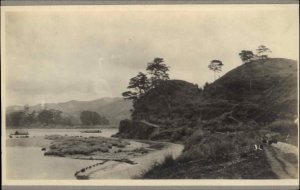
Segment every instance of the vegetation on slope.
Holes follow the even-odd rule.
[[[278,58],[270,58],[266,59],[251,60],[228,73],[211,84],[206,84],[203,90],[196,85],[181,80],[165,80],[136,99],[133,105],[132,117],[135,127],[128,127],[120,125],[120,134],[127,138],[145,138],[155,140],[164,140],[182,143],[186,146],[182,155],[176,160],[166,159],[166,163],[161,165],[155,165],[151,171],[145,173],[144,178],[272,178],[276,178],[269,165],[263,151],[254,151],[253,146],[260,143],[268,136],[277,135],[277,140],[297,144],[297,126],[294,122],[297,111],[297,65],[296,61]],[[160,126],[148,134],[139,136],[137,131],[140,129],[138,121],[145,121]]]
[[[243,102],[247,101],[261,105],[267,109],[279,112],[284,112],[292,117],[297,114],[297,106],[295,106],[297,101],[297,62],[293,60],[278,58],[270,58],[263,60],[258,60],[249,62],[234,69],[213,83],[207,86],[205,93],[206,98],[216,98]]]
[[[144,95],[140,99],[135,102],[132,116],[133,120],[145,120],[160,126],[161,134],[166,130],[178,132],[183,128],[188,128],[187,130],[202,127],[221,132],[230,131],[228,132],[243,130],[247,128],[261,128],[279,120],[284,120],[292,122],[296,119],[297,101],[297,65],[295,61],[284,59],[269,59],[265,60],[264,68],[264,77],[261,68],[261,64],[260,60],[249,62],[231,71],[215,82],[206,86],[203,90],[195,85],[184,81],[176,80],[168,80],[163,82],[155,88],[151,89]],[[253,77],[251,89],[250,89],[248,80],[243,73],[252,73]],[[168,138],[171,139],[172,133],[170,133]]]

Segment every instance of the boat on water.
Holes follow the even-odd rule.
[[[103,131],[96,129],[91,129],[87,130],[79,131],[82,133],[100,133]]]
[[[15,131],[9,135],[10,138],[14,138],[12,137],[19,138],[29,138],[29,132],[27,131],[23,131],[17,130]]]

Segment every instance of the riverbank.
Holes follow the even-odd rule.
[[[45,180],[52,179],[77,179],[81,176],[91,179],[128,179],[135,178],[151,168],[153,164],[161,162],[167,154],[171,154],[176,158],[181,152],[184,146],[150,141],[127,140],[108,137],[115,132],[110,129],[105,129],[100,133],[80,133],[80,129],[68,131],[69,130],[43,129],[36,129],[34,130],[29,130],[29,138],[20,138],[12,139],[8,138],[10,131],[7,131],[6,148],[6,157],[7,169],[6,175],[8,179],[13,179],[20,180],[27,179],[32,180],[41,179]],[[101,141],[107,148],[111,142],[112,148],[108,148],[108,151],[91,151],[88,155],[80,154],[67,154],[67,151],[61,150],[64,154],[60,156],[48,155],[43,155],[49,150],[51,145],[57,144],[58,141],[67,148],[73,148],[76,146],[83,148],[83,144],[87,145],[90,143],[98,143]],[[68,147],[65,142],[73,143],[75,141],[80,141],[79,144]],[[49,137],[54,135],[58,136],[57,142]],[[78,173],[84,168],[84,172]],[[112,145],[113,142],[118,142],[114,145]],[[63,138],[67,141],[62,141]]]
[[[80,136],[69,136],[53,135],[44,137],[47,139],[52,141],[49,147],[47,147],[44,155],[49,156],[54,156],[67,157],[76,159],[95,160],[127,160],[134,157],[142,155],[154,150],[154,149],[149,148],[149,144],[145,143],[138,142],[120,139],[95,136],[86,137]]]
[[[84,167],[76,171],[74,175],[78,179],[128,179],[140,177],[144,172],[152,168],[153,165],[161,163],[167,155],[177,158],[180,154],[184,146],[167,143],[148,141],[139,141],[111,138],[97,137],[63,136],[54,135],[50,136],[46,136],[46,139],[53,140],[45,153],[46,156],[57,156],[83,160],[97,160],[98,162]]]
[[[114,128],[112,129],[118,128],[118,125],[65,125],[51,124],[47,125],[39,124],[30,124],[32,125],[16,126],[7,126],[7,129],[12,130],[18,130],[35,129],[100,129],[104,128],[105,129],[110,128]]]
[[[153,168],[144,174],[142,178],[147,179],[277,179],[278,177],[273,171],[263,150],[268,145],[261,142],[257,133],[253,131],[243,131],[231,133],[213,133],[206,131],[200,129],[194,133],[185,143],[184,151],[178,159],[167,158],[162,164],[154,166]],[[254,144],[263,144],[263,149],[254,149]]]
[[[73,129],[75,128],[69,129],[65,128],[61,129],[53,128],[46,129],[42,128],[34,128],[30,129],[26,128],[22,128],[22,131],[27,131],[29,134],[29,138],[34,137],[44,137],[47,135],[54,135],[73,136],[82,136],[84,137],[95,136],[110,137],[117,132],[117,129],[115,128],[101,128],[101,133],[85,133],[81,132],[88,129],[84,128],[79,128]],[[6,137],[9,138],[9,135],[15,132],[18,129],[6,129]]]
[[[162,163],[167,156],[171,156],[175,159],[179,157],[183,149],[183,145],[163,142],[164,146],[162,149],[150,152],[147,154],[137,157],[130,159],[135,163],[134,165],[126,163],[108,162],[101,165],[93,170],[86,173],[86,177],[89,179],[138,179],[142,177],[144,173],[151,169],[155,165]],[[151,142],[153,141],[148,141]]]

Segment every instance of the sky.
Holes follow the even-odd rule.
[[[208,65],[212,59],[220,59],[224,65],[223,70],[219,76],[242,64],[238,54],[243,49],[254,51],[260,45],[265,45],[272,50],[270,57],[280,57],[298,60],[299,44],[298,5],[233,5],[145,6],[104,6],[63,8],[59,7],[18,8],[5,10],[4,35],[5,39],[0,42],[4,44],[4,52],[5,80],[5,99],[7,105],[31,105],[48,102],[61,102],[73,100],[91,100],[103,97],[121,97],[121,93],[126,90],[129,80],[139,72],[145,72],[146,65],[157,57],[161,57],[170,68],[170,78],[185,80],[203,86],[205,82],[212,82],[214,78],[213,72],[208,70]]]

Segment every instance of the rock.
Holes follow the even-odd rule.
[[[149,123],[145,121],[134,121],[126,119],[121,121],[119,127],[119,131],[114,137],[128,138],[141,139],[149,139],[151,135],[152,134],[159,129],[159,126]]]

